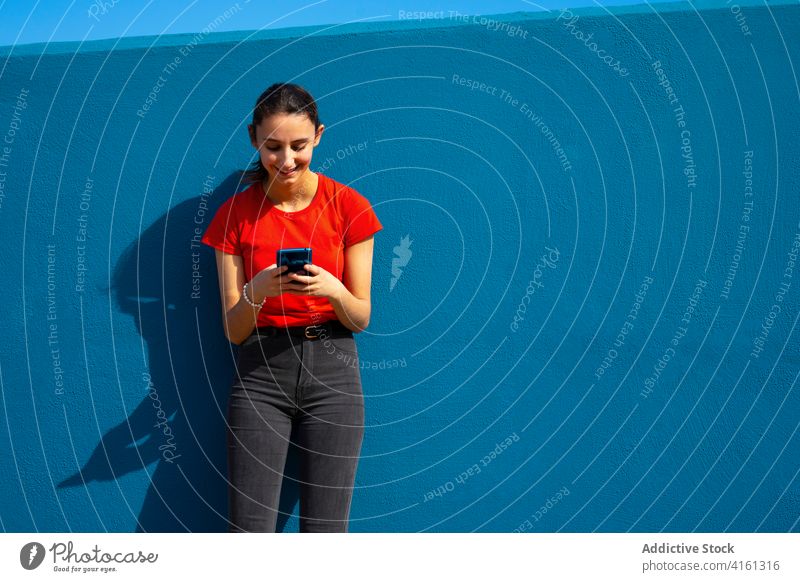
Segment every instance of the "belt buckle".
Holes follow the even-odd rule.
[[[315,325],[309,325],[311,326],[306,326],[304,332],[305,337],[309,339],[315,339],[319,337],[319,332],[314,335],[309,335],[309,333],[314,333],[314,332],[310,330],[318,330],[319,326]]]

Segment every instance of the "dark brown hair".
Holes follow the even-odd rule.
[[[319,128],[321,124],[318,116],[317,107],[314,99],[309,92],[299,85],[288,83],[275,83],[266,89],[259,97],[254,108],[252,122],[254,136],[257,127],[264,119],[274,114],[282,113],[289,114],[306,114],[315,127],[315,133]],[[267,179],[269,175],[262,163],[259,155],[253,164],[245,173],[244,180],[250,182],[259,182]]]

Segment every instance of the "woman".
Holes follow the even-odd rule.
[[[251,142],[260,155],[247,176],[254,182],[249,188],[230,197],[217,211],[202,240],[216,250],[226,338],[240,346],[228,408],[228,452],[230,531],[275,532],[283,472],[293,425],[300,454],[300,532],[346,532],[352,493],[363,434],[364,406],[354,333],[366,329],[371,314],[370,291],[374,233],[383,228],[366,198],[354,190],[310,169],[313,151],[324,132],[313,97],[298,84],[274,83],[258,98],[249,130]],[[311,247],[313,264],[305,264],[306,275],[287,273],[287,267],[276,267],[277,249]]]

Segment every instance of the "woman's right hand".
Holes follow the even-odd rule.
[[[278,268],[275,263],[255,274],[248,287],[248,291],[251,296],[250,299],[258,304],[264,297],[275,297],[285,292],[287,286],[292,285],[291,279],[285,274],[288,270],[287,264]]]

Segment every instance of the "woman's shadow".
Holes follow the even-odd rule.
[[[57,487],[83,486],[87,482],[120,480],[126,474],[145,470],[151,481],[136,522],[136,532],[223,532],[228,530],[226,420],[227,399],[235,371],[237,348],[224,337],[214,249],[198,242],[219,206],[242,187],[242,172],[229,175],[211,194],[201,195],[178,204],[147,228],[123,253],[113,270],[111,291],[119,311],[133,317],[142,339],[144,364],[128,371],[126,381],[142,386],[142,400],[126,419],[105,434],[79,472],[63,480]],[[291,444],[282,489],[277,530],[282,531],[298,500],[298,450]],[[139,342],[130,340],[117,345],[138,346]]]

